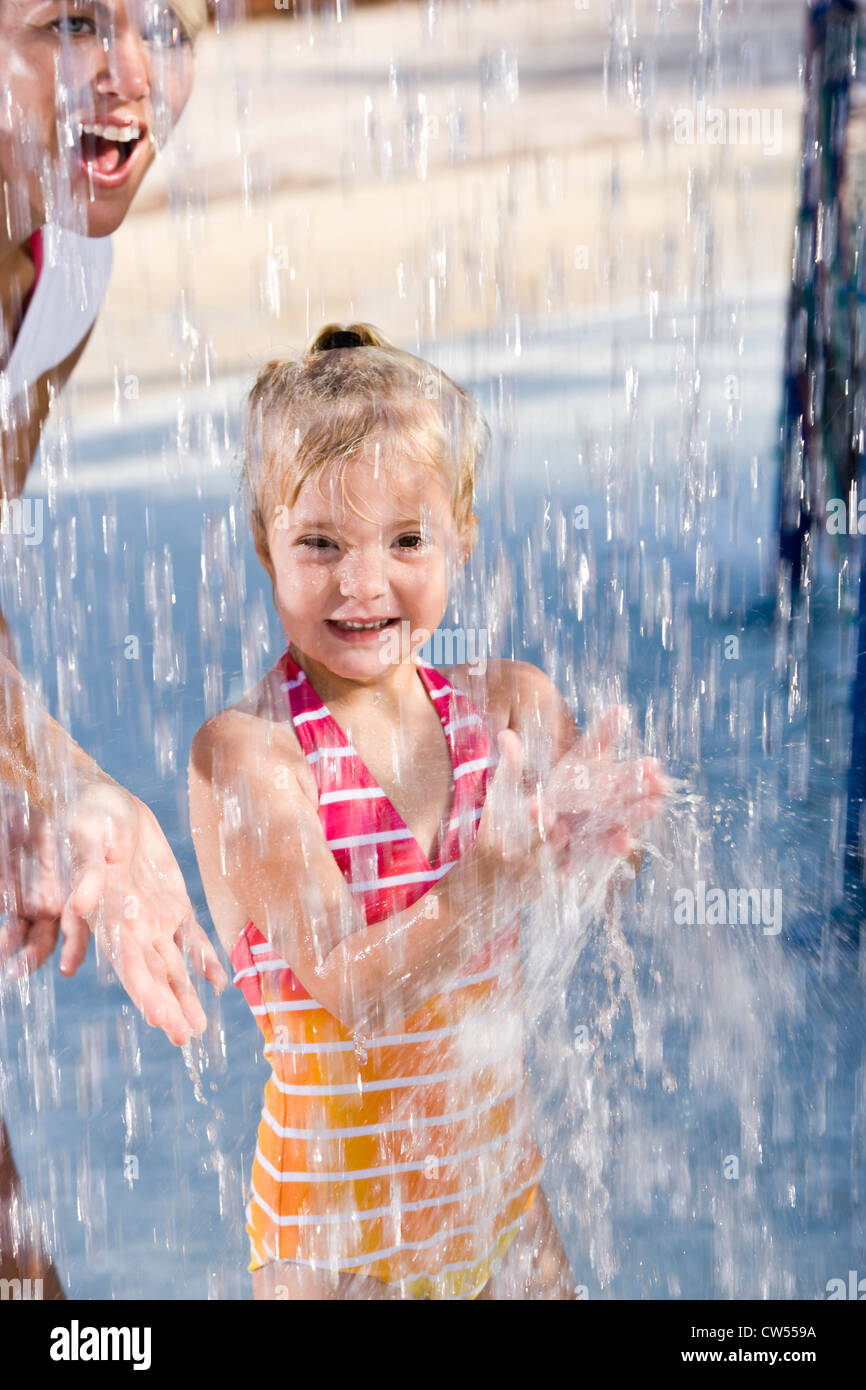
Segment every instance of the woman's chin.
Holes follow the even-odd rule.
[[[80,214],[64,215],[60,213],[57,218],[58,222],[68,230],[93,239],[99,239],[114,234],[123,223],[132,203],[132,197],[126,195],[125,189],[123,195],[109,198],[98,197],[92,202],[82,200]]]
[[[146,167],[128,184],[112,190],[99,190],[93,200],[88,200],[85,207],[87,235],[96,238],[107,236],[118,230],[129,212],[146,172]]]
[[[148,151],[142,151],[145,157],[140,160],[138,167],[131,171],[128,180],[112,188],[106,187],[86,188],[83,209],[85,216],[86,234],[93,238],[101,238],[115,233],[126,218],[143,181],[152,163],[152,154]]]
[[[116,204],[99,203],[89,204],[87,208],[86,235],[90,238],[99,239],[110,235],[117,231],[122,224],[129,210],[130,200],[123,202],[119,200]]]

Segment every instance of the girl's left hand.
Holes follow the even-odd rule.
[[[557,817],[549,838],[556,847],[572,841],[576,850],[596,849],[626,860],[636,874],[643,857],[639,834],[644,824],[658,812],[669,784],[655,758],[615,762],[608,756],[627,728],[628,712],[620,705],[608,710],[591,730],[580,738],[555,767],[541,789],[543,802]]]

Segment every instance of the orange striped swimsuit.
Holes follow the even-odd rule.
[[[405,1296],[450,1299],[477,1297],[532,1204],[543,1163],[531,1139],[521,1037],[517,915],[469,962],[457,978],[388,1034],[359,1039],[313,999],[250,921],[231,952],[235,976],[264,1034],[270,1067],[246,1214],[254,1269],[279,1259],[337,1272],[354,1272],[400,1284]],[[319,814],[329,846],[370,925],[409,907],[446,873],[476,836],[489,771],[495,764],[486,724],[473,703],[432,667],[418,665],[419,674],[442,722],[452,759],[454,792],[450,820],[435,863],[431,863],[287,650],[283,662],[290,717],[319,788]]]

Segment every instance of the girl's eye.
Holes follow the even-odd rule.
[[[335,546],[334,542],[325,535],[302,537],[298,543],[303,547],[316,550],[320,550]],[[399,537],[397,543],[399,548],[409,550],[416,550],[422,547],[425,539],[418,533],[408,533]]]
[[[334,544],[328,537],[320,536],[309,536],[301,539],[300,544],[305,547],[313,549],[323,549]]]

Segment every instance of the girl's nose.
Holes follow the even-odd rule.
[[[377,546],[376,550],[348,554],[340,564],[338,577],[340,592],[343,597],[352,597],[371,602],[381,597],[386,591],[384,564],[381,551]]]

